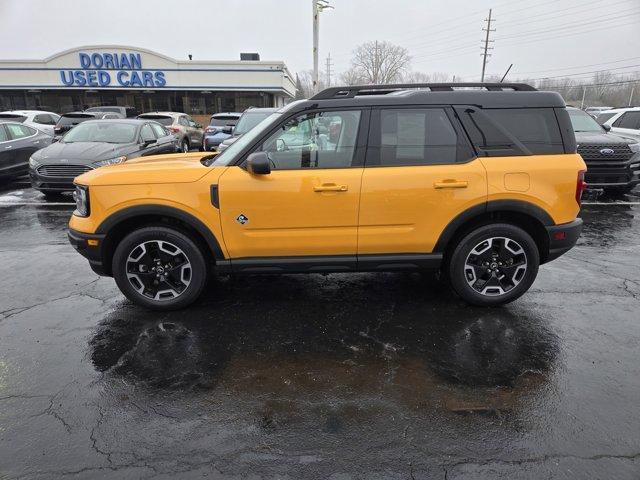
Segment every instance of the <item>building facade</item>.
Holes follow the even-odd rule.
[[[240,112],[249,107],[271,107],[283,105],[295,95],[295,84],[283,61],[205,61],[177,60],[149,50],[128,46],[106,45],[81,47],[64,51],[42,60],[0,60],[0,110],[39,109],[62,113],[81,110],[91,107],[108,105],[131,106],[141,113],[151,111],[181,111],[195,116],[234,111]]]

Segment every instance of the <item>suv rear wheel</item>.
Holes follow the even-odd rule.
[[[448,264],[448,275],[454,291],[466,302],[481,306],[493,306],[508,303],[518,298],[528,290],[537,276],[539,264],[539,254],[537,246],[529,234],[520,228],[509,224],[493,224],[477,228],[462,238],[455,248]]]
[[[128,235],[118,244],[113,258],[112,269],[114,278],[121,292],[133,302],[152,309],[161,310],[172,310],[184,307],[194,302],[202,292],[207,278],[207,266],[200,248],[187,236],[181,232],[166,227],[154,226],[137,230]]]
[[[190,149],[189,143],[187,139],[183,139],[181,143],[180,149],[182,153],[188,153]]]

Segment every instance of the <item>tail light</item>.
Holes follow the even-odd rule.
[[[173,133],[180,133],[180,128],[171,126],[167,128]]]
[[[583,193],[587,187],[587,183],[584,181],[586,170],[580,170],[578,173],[576,187],[576,193],[575,195],[576,201],[580,207],[581,204],[581,198]]]
[[[217,131],[217,129],[213,127],[208,127],[205,129],[205,133],[213,133]]]

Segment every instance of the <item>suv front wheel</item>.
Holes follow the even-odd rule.
[[[529,234],[520,228],[509,224],[494,224],[480,227],[472,231],[462,238],[453,251],[448,266],[448,275],[454,291],[466,302],[480,306],[495,306],[510,302],[518,298],[528,290],[537,276],[539,264],[539,252],[536,244]]]
[[[118,245],[113,257],[112,269],[114,278],[121,292],[133,302],[152,309],[161,310],[172,310],[184,307],[194,302],[202,292],[207,278],[207,267],[202,251],[186,234],[170,228],[152,226],[139,229],[126,236]]]

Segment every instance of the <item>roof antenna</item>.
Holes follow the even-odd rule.
[[[192,59],[192,54],[188,54],[188,57],[191,62]]]
[[[513,62],[508,68],[503,76],[500,81],[500,83],[503,83],[507,75],[513,66]]]

